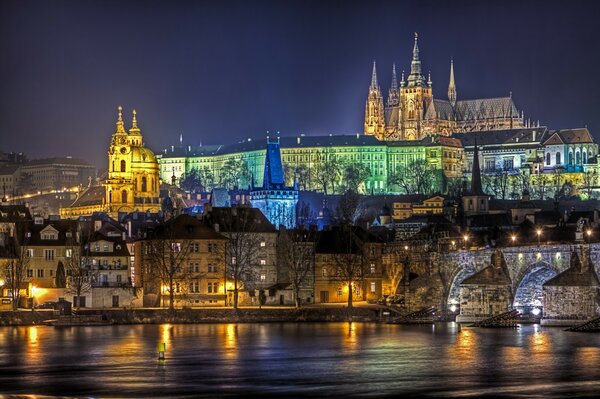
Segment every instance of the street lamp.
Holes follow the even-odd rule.
[[[542,232],[542,230],[538,228],[536,231],[537,236],[538,240],[538,245],[540,245],[540,239]]]
[[[468,238],[469,240],[469,236],[466,234],[463,236],[465,249],[466,249]]]
[[[589,243],[591,241],[590,238],[591,240],[592,231],[591,229],[587,229],[586,232],[587,238]]]
[[[513,245],[514,245],[516,241],[516,237],[517,238],[515,234],[512,234],[511,237],[511,241]]]

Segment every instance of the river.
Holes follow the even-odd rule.
[[[172,398],[260,395],[264,397],[389,396],[476,396],[537,397],[592,396],[600,390],[600,334],[566,332],[557,328],[542,328],[536,325],[525,325],[517,329],[457,329],[455,323],[409,326],[352,323],[274,323],[266,324],[133,325],[57,328],[43,326],[0,328],[0,392],[12,398],[12,394],[57,396],[120,397],[159,397]],[[157,347],[160,342],[166,342],[166,361],[158,361]]]

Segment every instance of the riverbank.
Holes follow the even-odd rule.
[[[241,308],[237,309],[227,308],[181,309],[170,311],[166,309],[107,309],[97,310],[89,309],[79,310],[77,314],[86,315],[101,315],[103,320],[108,324],[161,324],[165,323],[184,324],[209,323],[243,323],[294,322],[339,322],[348,321],[348,310],[344,307],[309,307],[305,308]],[[0,312],[0,326],[17,326],[38,325],[57,318],[52,311],[22,311],[8,312]],[[378,321],[378,309],[357,307],[352,309],[352,320],[360,322],[373,322]]]

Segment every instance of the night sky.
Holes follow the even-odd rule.
[[[546,2],[538,1],[416,1],[407,2],[333,1],[274,2],[262,1],[42,1],[4,0],[0,2],[0,151],[24,151],[30,158],[70,155],[85,158],[103,168],[118,104],[125,107],[126,126],[130,127],[131,109],[135,106],[146,144],[156,152],[180,140],[189,145],[225,143],[249,137],[264,137],[267,131],[280,131],[282,135],[350,134],[362,131],[364,106],[373,60],[377,61],[380,83],[386,98],[393,61],[399,70],[409,70],[414,31],[419,32],[419,44],[424,71],[431,71],[435,98],[446,98],[450,57],[454,57],[458,99],[506,96],[511,90],[517,106],[527,116],[552,128],[587,127],[600,139],[600,30],[596,24],[600,6],[591,1]]]

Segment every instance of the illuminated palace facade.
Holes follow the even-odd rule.
[[[442,175],[448,178],[462,177],[463,149],[460,140],[448,137],[433,136],[411,141],[380,141],[374,137],[362,135],[334,135],[330,136],[304,136],[279,138],[280,149],[286,184],[293,185],[296,176],[299,189],[324,192],[321,172],[326,164],[336,164],[338,169],[351,164],[362,164],[369,172],[359,190],[365,193],[379,193],[398,192],[397,188],[388,186],[388,178],[391,173],[399,168],[420,160],[425,161],[434,170],[438,172],[440,188],[443,181]],[[259,139],[229,145],[207,146],[182,146],[166,149],[159,155],[160,173],[162,181],[179,181],[194,169],[211,178],[203,181],[208,187],[221,186],[228,171],[226,165],[230,159],[244,162],[256,186],[263,185],[264,167],[268,140]],[[329,176],[328,194],[339,193],[343,186],[342,174],[335,176]],[[244,189],[250,186],[249,182],[240,179],[238,186]],[[299,176],[300,170],[306,171],[303,177]]]
[[[146,212],[158,212],[161,208],[159,192],[159,166],[155,154],[144,146],[142,133],[137,123],[136,111],[133,110],[132,126],[129,131],[125,130],[122,114],[122,109],[119,105],[116,129],[112,136],[108,152],[108,172],[106,180],[101,185],[89,187],[82,191],[73,204],[60,210],[62,218],[77,218],[81,216],[88,216],[95,212],[106,212],[109,216],[116,218],[121,214],[137,211]]]
[[[429,135],[436,134],[448,136],[456,132],[484,131],[514,129],[524,127],[524,116],[518,112],[511,95],[506,97],[466,100],[458,100],[454,76],[454,66],[451,60],[447,100],[437,99],[433,96],[431,76],[425,78],[419,56],[418,37],[416,32],[410,71],[406,81],[403,72],[399,83],[397,79],[395,64],[392,69],[392,81],[385,107],[381,90],[378,84],[375,62],[365,107],[364,134],[373,136],[380,140],[420,140]]]

